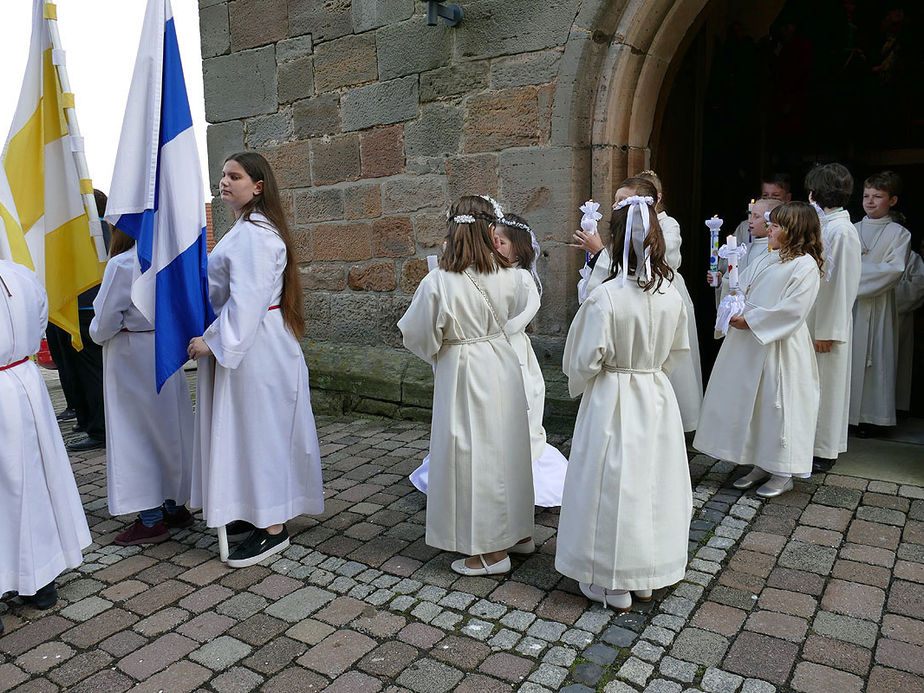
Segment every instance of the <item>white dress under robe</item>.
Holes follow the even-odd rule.
[[[866,423],[883,426],[895,426],[896,371],[898,352],[898,319],[895,302],[895,289],[905,271],[909,252],[910,232],[887,216],[880,219],[865,218],[856,224],[863,250],[860,282],[854,313],[851,371],[850,406],[850,424]]]
[[[750,329],[730,328],[723,342],[706,389],[701,420],[693,444],[696,449],[715,458],[743,465],[756,465],[771,473],[783,476],[808,476],[811,472],[819,394],[818,373],[813,345],[806,322],[817,296],[821,280],[817,262],[810,256],[804,255],[782,263],[776,249],[762,259],[755,260],[741,276],[741,286],[746,292],[745,318]]]
[[[250,222],[240,219],[212,250],[208,262],[209,297],[217,317],[203,335],[214,356],[199,358],[191,506],[202,507],[208,527],[220,526],[242,519],[262,528],[281,523],[301,514],[320,514],[324,509],[319,445],[310,402],[308,369],[298,340],[285,324],[281,309],[269,309],[280,304],[286,257],[285,245],[265,218],[254,213]]]
[[[690,350],[688,355],[675,368],[669,377],[679,403],[685,431],[693,431],[698,423],[703,394],[703,383],[694,306],[682,275],[679,271],[682,259],[681,250],[682,239],[679,222],[662,211],[658,215],[665,243],[665,261],[674,271],[674,278],[672,282],[683,300],[686,311]]]
[[[834,263],[829,275],[822,278],[815,306],[806,323],[814,340],[830,340],[834,342],[830,352],[816,354],[821,395],[813,455],[827,459],[834,459],[847,449],[847,431],[850,403],[850,383],[852,324],[853,307],[859,286],[861,269],[861,248],[858,234],[846,210],[838,209],[827,214],[824,236],[829,242],[824,257]]]
[[[914,312],[924,304],[924,261],[917,252],[911,251],[901,280],[895,289],[899,328],[896,389],[896,408],[903,411],[910,411],[910,405],[914,348]]]
[[[115,516],[159,507],[167,498],[185,505],[190,496],[193,444],[193,413],[188,384],[182,369],[172,375],[157,394],[154,359],[155,351],[153,327],[131,302],[131,286],[138,255],[132,250],[111,258],[107,264],[101,286],[94,303],[95,315],[89,329],[90,337],[103,347],[103,375],[106,428],[107,489],[109,512]]]
[[[659,292],[643,292],[631,275],[623,287],[618,277],[597,288],[581,306],[569,330],[562,363],[572,397],[583,395],[577,415],[560,517],[555,562],[556,570],[573,579],[611,589],[647,590],[667,586],[682,579],[686,569],[692,494],[681,416],[674,391],[666,375],[687,356],[689,341],[684,304],[679,292],[666,281]]]
[[[82,550],[92,542],[83,508],[49,395],[38,368],[32,360],[0,371],[0,593],[15,591],[22,595],[33,595],[64,571],[82,564]],[[9,261],[0,260],[0,365],[7,366],[36,353],[47,324],[48,304],[44,289],[31,271]]]
[[[457,273],[438,269],[430,272],[421,282],[408,309],[398,323],[406,349],[435,367],[427,500],[426,543],[437,548],[472,555],[503,550],[532,535],[534,498],[527,405],[518,357],[501,329],[524,303],[531,279],[527,273],[504,269],[485,274],[473,272]],[[471,279],[488,295],[498,316],[494,318],[488,304]]]
[[[560,507],[567,464],[567,460],[557,448],[547,443],[543,422],[545,398],[545,381],[526,329],[540,308],[540,297],[531,274],[525,270],[517,269],[529,276],[529,282],[524,279],[527,289],[525,306],[516,306],[516,315],[505,324],[504,329],[519,359],[527,399],[531,457],[533,461],[533,476],[535,505],[542,507]],[[420,466],[410,475],[410,479],[417,489],[427,494],[429,460],[429,454]]]

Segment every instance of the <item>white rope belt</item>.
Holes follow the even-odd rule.
[[[602,369],[603,371],[616,373],[639,374],[654,374],[662,371],[662,368],[646,369],[638,369],[618,367],[607,364],[603,364]]]
[[[454,345],[469,344],[493,340],[504,335],[504,332],[497,332],[485,336],[462,339],[448,339],[444,340],[443,344]]]

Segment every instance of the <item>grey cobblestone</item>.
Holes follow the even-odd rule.
[[[536,618],[535,614],[517,610],[506,614],[500,619],[501,623],[515,630],[525,631],[532,623]]]
[[[483,641],[488,639],[492,633],[494,626],[489,622],[477,618],[473,618],[466,623],[462,630],[463,633],[477,640]]]
[[[539,620],[534,622],[527,631],[527,635],[550,642],[557,642],[568,628],[563,624],[551,621]]]
[[[713,693],[735,693],[744,680],[743,677],[715,668],[707,668],[702,678],[701,687],[706,691]]]
[[[530,681],[546,686],[553,690],[557,690],[561,685],[569,673],[567,668],[546,664],[541,664],[529,677]]]
[[[698,666],[692,663],[680,660],[667,656],[660,661],[659,668],[660,673],[670,678],[686,683],[692,683],[696,677]]]
[[[487,619],[498,619],[507,612],[507,606],[482,599],[473,604],[468,610],[472,615]]]
[[[641,659],[650,663],[655,663],[659,661],[665,652],[664,648],[644,640],[640,640],[631,649],[632,654]]]
[[[631,682],[640,686],[644,686],[653,672],[653,666],[635,657],[630,657],[619,669],[617,675],[618,677]]]
[[[491,647],[504,650],[508,650],[514,648],[522,637],[520,633],[509,629],[503,628],[494,635],[488,642]]]
[[[521,639],[516,645],[515,649],[525,655],[532,657],[537,657],[548,647],[549,643],[546,641],[534,637],[526,636]]]

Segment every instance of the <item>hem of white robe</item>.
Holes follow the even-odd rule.
[[[806,463],[782,463],[778,460],[762,461],[741,458],[741,454],[727,450],[713,449],[707,449],[707,446],[700,445],[694,440],[693,447],[698,451],[715,459],[727,461],[740,466],[757,466],[772,474],[798,476],[804,474],[811,475],[812,465],[812,456],[808,456]]]
[[[75,569],[83,563],[83,550],[93,542],[87,531],[87,535],[80,540],[80,548],[74,548],[61,550],[51,557],[40,567],[34,570],[31,576],[18,575],[12,571],[0,573],[0,594],[10,591],[15,591],[20,595],[29,596],[34,595],[38,590],[52,582],[65,571]]]
[[[535,505],[539,507],[557,507],[561,505],[565,478],[568,461],[560,451],[546,442],[542,454],[533,463],[533,473]],[[421,464],[408,477],[412,484],[422,493],[427,494],[428,490],[428,480],[429,454]]]
[[[890,417],[877,417],[862,414],[855,418],[853,416],[849,421],[850,425],[866,424],[887,427],[892,427],[897,425],[897,417],[894,415]]]
[[[614,571],[611,582],[605,583],[601,582],[602,576],[595,575],[593,571],[574,570],[566,565],[561,565],[556,557],[555,567],[558,572],[579,582],[590,583],[606,589],[614,590],[618,589],[634,591],[647,590],[653,590],[672,585],[683,580],[686,574],[687,566],[686,558],[684,558],[682,565],[667,572],[647,577],[640,577],[620,576],[619,571]]]
[[[210,528],[222,527],[236,520],[244,520],[258,527],[267,527],[277,524],[281,524],[301,515],[316,515],[324,513],[324,505],[323,498],[319,500],[302,497],[293,500],[282,506],[276,506],[272,508],[257,508],[248,504],[243,504],[228,506],[221,508],[203,509],[206,525]]]

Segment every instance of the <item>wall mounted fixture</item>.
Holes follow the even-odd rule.
[[[455,27],[460,23],[463,17],[463,11],[461,6],[457,4],[452,4],[444,5],[442,0],[425,0],[428,6],[427,11],[427,25],[434,26],[438,24],[438,20],[441,16],[448,27]]]

